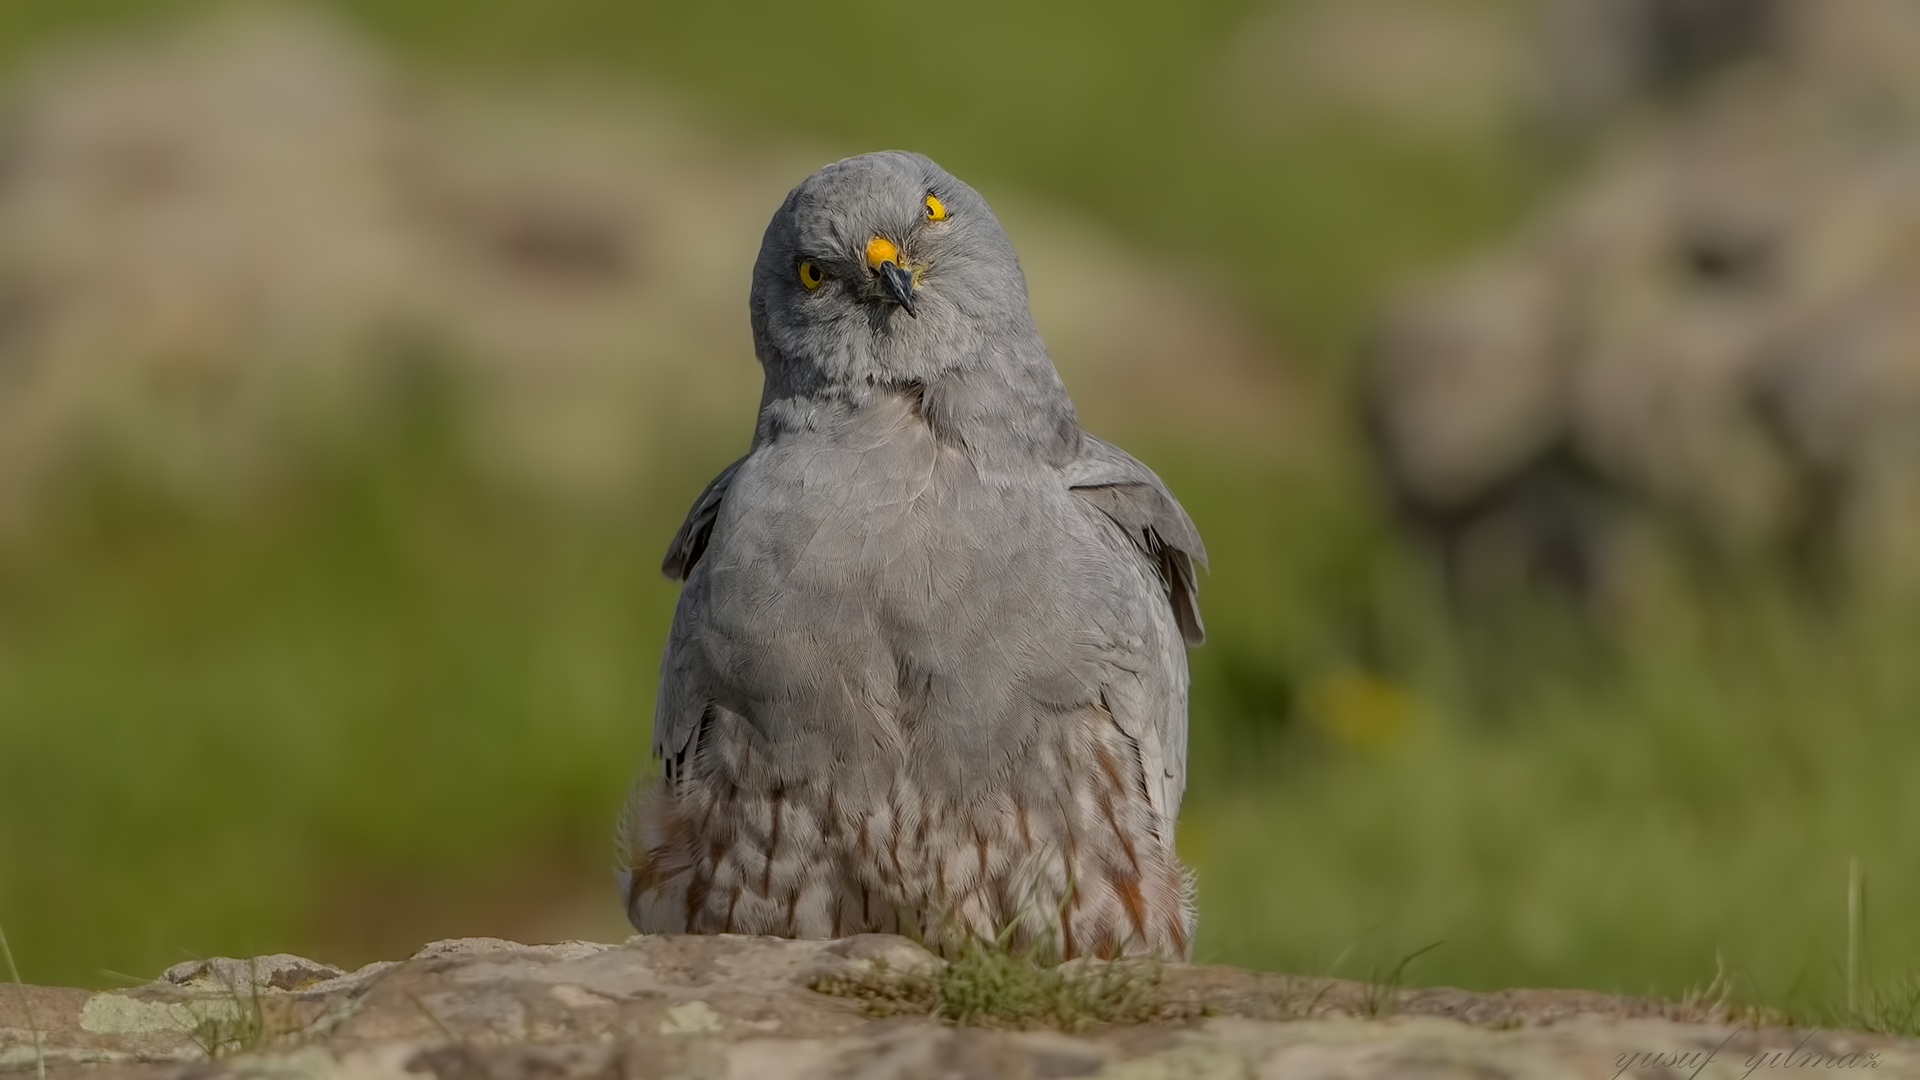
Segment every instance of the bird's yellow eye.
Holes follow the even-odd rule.
[[[924,202],[927,221],[938,221],[946,219],[948,215],[943,203],[934,195],[930,193],[925,198]]]
[[[798,275],[803,285],[809,290],[817,289],[824,282],[824,276],[817,266],[811,261],[801,261],[798,266]]]

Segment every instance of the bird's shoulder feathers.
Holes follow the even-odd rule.
[[[1152,560],[1164,584],[1184,639],[1190,644],[1200,644],[1205,636],[1198,608],[1194,562],[1205,568],[1207,555],[1195,525],[1158,476],[1146,466],[1112,444],[1084,434],[1081,453],[1063,469],[1070,490],[1119,526],[1143,555]]]
[[[685,581],[707,548],[724,498],[735,476],[747,459],[743,457],[724,468],[697,497],[686,518],[671,540],[662,564],[662,572],[671,579]]]

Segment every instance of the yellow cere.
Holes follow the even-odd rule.
[[[876,269],[884,262],[899,262],[898,249],[893,242],[882,236],[874,236],[867,244],[865,250],[865,258],[870,268]]]
[[[927,220],[934,221],[944,220],[948,215],[943,203],[934,195],[930,193],[925,197],[925,204]]]
[[[817,289],[823,282],[824,276],[816,265],[810,261],[801,261],[798,267],[798,274],[803,285],[810,290]]]

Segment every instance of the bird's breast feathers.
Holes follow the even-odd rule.
[[[873,602],[893,615],[937,617],[944,608],[1006,591],[1085,608],[1090,598],[1076,595],[1135,576],[1129,567],[1117,566],[1113,546],[1100,534],[1111,527],[1071,494],[1058,471],[1040,468],[1018,482],[984,481],[964,450],[934,439],[923,424],[858,429],[828,437],[795,437],[761,448],[744,462],[719,515],[710,554],[713,575],[757,597],[756,605],[787,601],[817,606],[830,597]]]

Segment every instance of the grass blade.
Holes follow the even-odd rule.
[[[30,997],[27,993],[2,927],[0,927],[0,955],[4,955],[9,972],[19,994],[33,1040],[37,1080],[45,1080],[46,1069],[42,1037],[33,1010]]]

